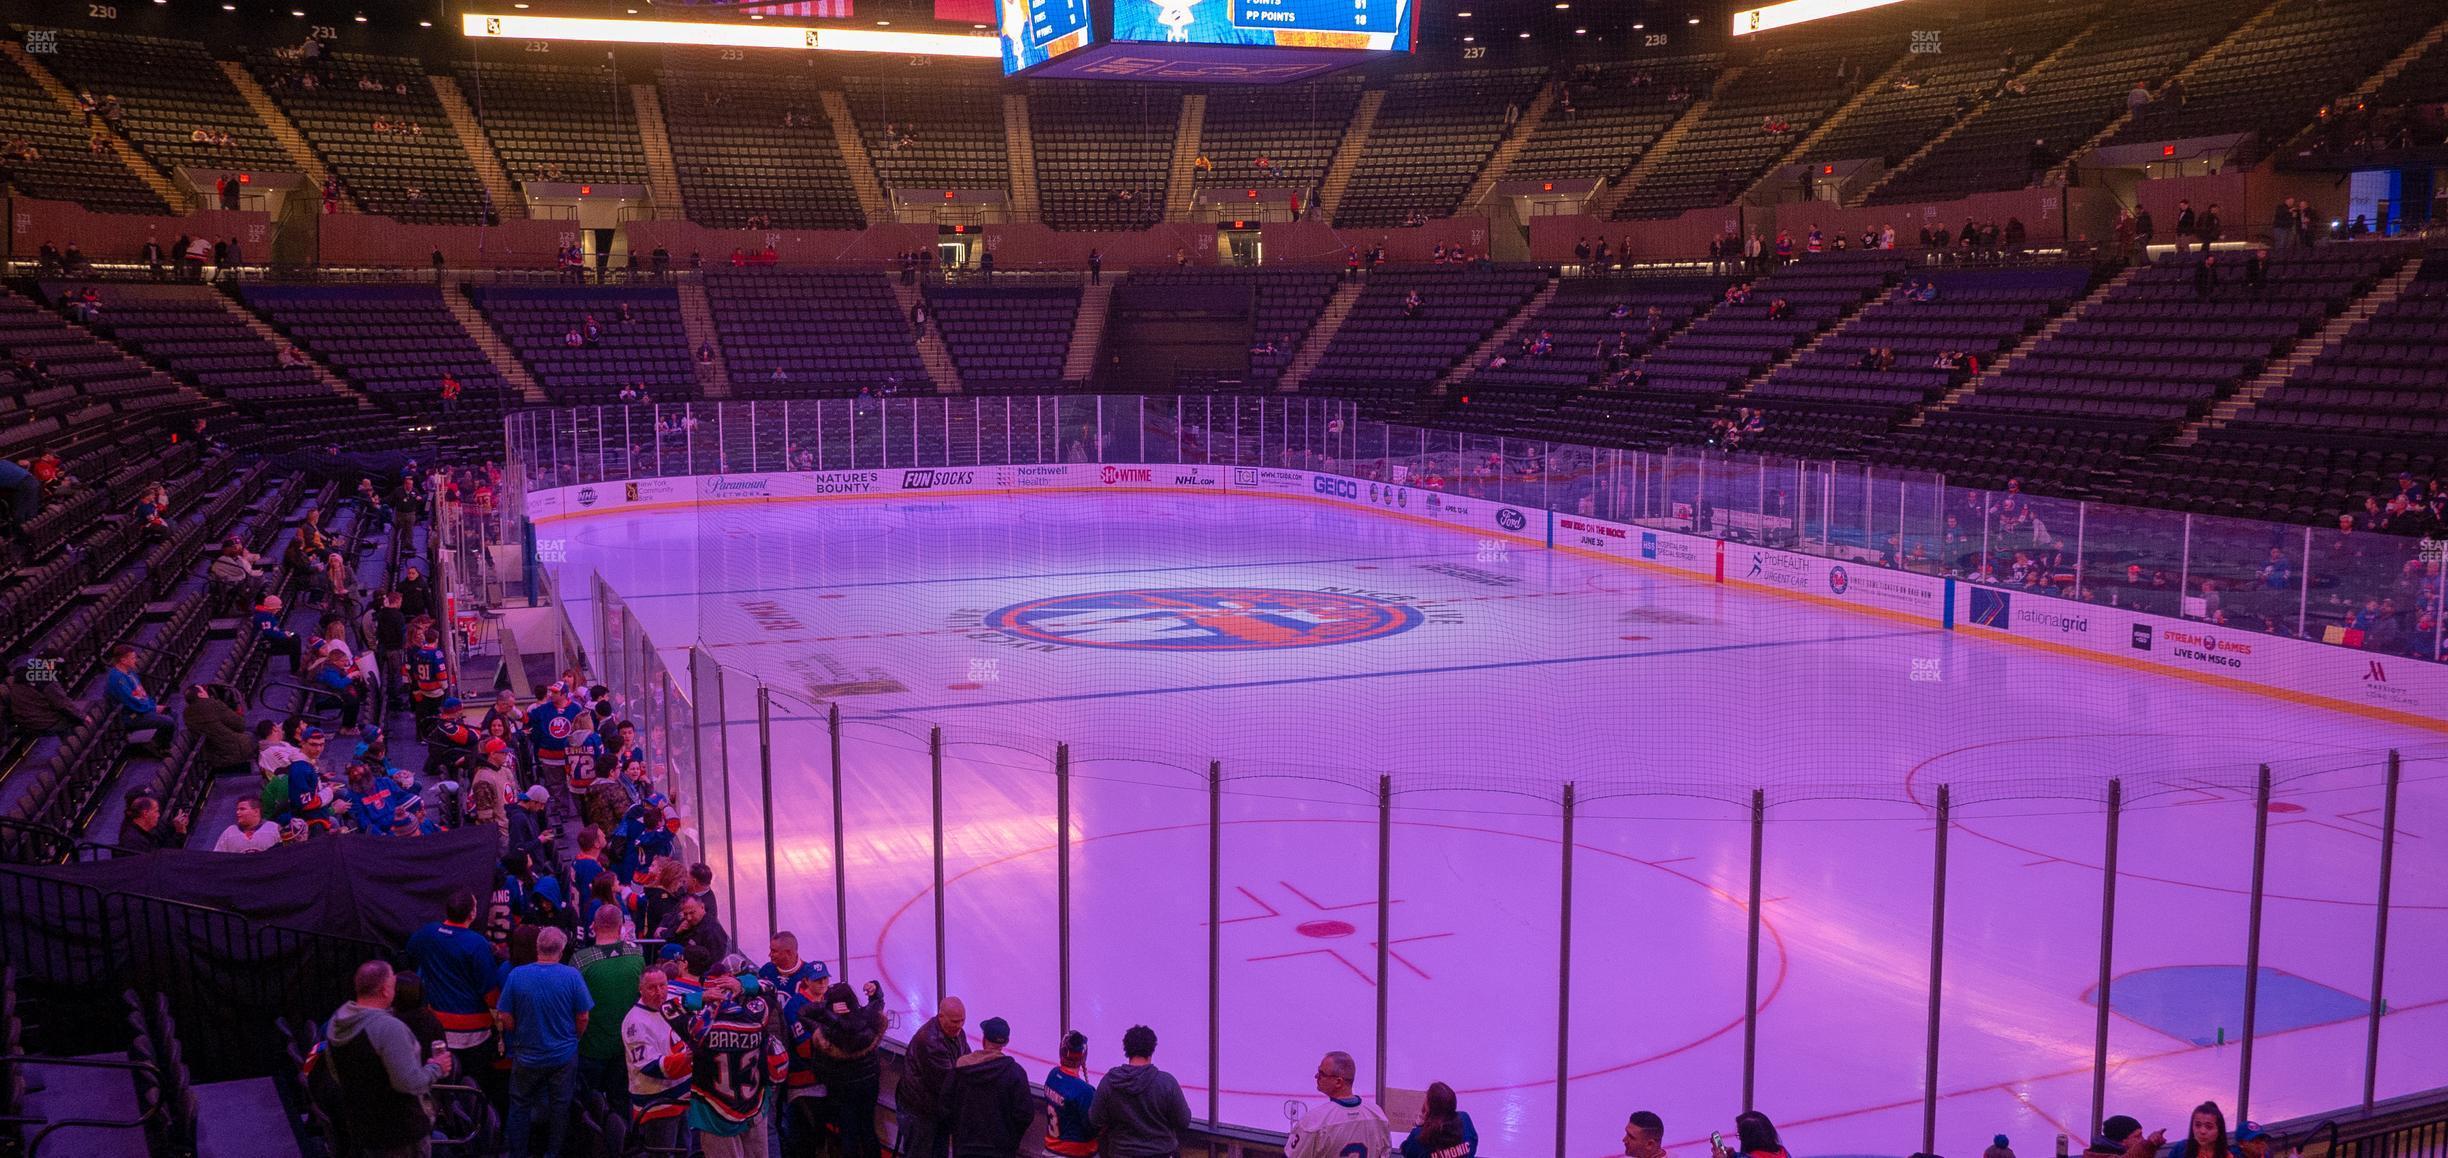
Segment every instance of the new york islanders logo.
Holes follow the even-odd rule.
[[[1070,646],[1126,650],[1185,651],[1279,650],[1361,642],[1395,635],[1419,625],[1426,618],[1419,609],[1400,603],[1357,594],[1268,588],[1216,587],[1210,588],[1117,590],[1046,597],[1000,608],[983,616],[983,626],[1026,640]]]

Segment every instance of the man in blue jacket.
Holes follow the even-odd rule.
[[[123,643],[114,645],[109,652],[105,694],[107,702],[125,713],[124,727],[130,735],[151,731],[151,747],[156,757],[167,758],[176,722],[162,712],[146,690],[138,673],[138,651],[133,646]]]

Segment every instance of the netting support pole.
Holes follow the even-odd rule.
[[[699,666],[701,651],[693,644],[688,647],[689,693],[689,742],[695,793],[684,814],[699,817],[700,855],[705,855],[702,845],[704,808],[707,800],[705,789],[702,719],[704,705],[698,689],[701,685]]]
[[[1208,957],[1207,996],[1208,1045],[1207,1072],[1207,1121],[1211,1126],[1219,1119],[1220,1107],[1221,1010],[1220,991],[1221,964],[1222,784],[1221,762],[1212,760],[1208,772]]]
[[[1068,743],[1058,743],[1055,752],[1057,807],[1058,990],[1058,1031],[1067,1032],[1072,1028],[1072,955],[1070,751]]]
[[[1377,923],[1375,954],[1375,1096],[1378,1106],[1384,1105],[1387,1085],[1389,1001],[1391,834],[1391,775],[1381,774],[1378,795],[1378,860],[1376,909]]]
[[[2095,987],[2095,1032],[2091,1098],[2088,1132],[2097,1137],[2104,1119],[2105,1090],[2108,1062],[2112,976],[2122,801],[2122,778],[2109,780],[2105,833],[2098,970]]]
[[[838,961],[836,975],[843,984],[849,984],[850,936],[847,918],[847,851],[845,831],[845,807],[843,797],[842,720],[838,702],[827,707],[827,725],[829,738],[833,837],[833,859]]]
[[[760,782],[765,870],[767,925],[768,937],[781,929],[778,917],[778,888],[777,841],[775,827],[773,749],[772,744],[770,688],[761,680],[757,689],[758,728],[760,751]]]
[[[1751,834],[1747,914],[1748,934],[1746,958],[1745,1007],[1743,1019],[1742,1093],[1740,1105],[1746,1112],[1754,1107],[1761,926],[1762,877],[1765,824],[1765,790],[1755,789],[1751,802]]]
[[[2254,823],[2254,849],[2247,936],[2238,1095],[2235,1122],[2248,1121],[2257,1016],[2258,976],[2261,951],[2266,865],[2267,833],[2272,780],[2270,767],[2264,763],[2258,770]]]
[[[2364,1073],[2363,1106],[2368,1113],[2374,1105],[2382,1018],[2385,1012],[2384,988],[2386,951],[2394,852],[2397,833],[2396,819],[2401,773],[2401,757],[2397,749],[2388,752],[2373,947],[2373,968]]]
[[[1556,1158],[1566,1158],[1568,1113],[1571,985],[1576,788],[1571,781],[1563,785],[1562,808],[1562,851],[1560,873],[1556,1099]]]
[[[1931,949],[1922,1123],[1921,1153],[1936,1154],[1935,1142],[1938,1088],[1949,833],[1951,826],[1951,786],[1942,783],[1937,790],[1931,928]]]
[[[728,750],[729,722],[727,716],[727,695],[725,690],[722,665],[717,662],[714,666],[715,707],[718,730],[718,756],[722,771],[724,877],[727,896],[725,902],[730,912],[738,913],[736,853],[734,843],[734,831],[729,774],[732,767]]]
[[[946,960],[946,910],[944,856],[944,808],[942,732],[940,726],[930,727],[929,744],[931,778],[934,944],[934,963],[935,997],[938,1002],[949,995]]]

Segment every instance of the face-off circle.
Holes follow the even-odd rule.
[[[1051,596],[1007,606],[985,614],[982,626],[1030,641],[1089,648],[1153,651],[1240,651],[1281,650],[1361,642],[1398,635],[1426,620],[1418,608],[1386,599],[1351,593],[1251,587],[1213,587],[1172,589],[1132,589]]]

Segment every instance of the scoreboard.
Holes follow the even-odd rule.
[[[1066,53],[1087,46],[1091,40],[1091,23],[1087,0],[1000,0],[1000,30],[1004,67],[1007,74],[1038,66]]]
[[[1194,82],[1282,83],[1348,67],[1374,52],[1411,51],[1417,0],[1000,0],[1006,72],[1029,70],[1038,75]]]
[[[1124,41],[1274,47],[1305,47],[1380,50],[1409,49],[1413,0],[1117,0],[1114,39]]]

